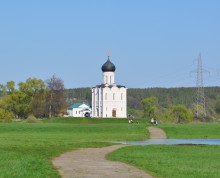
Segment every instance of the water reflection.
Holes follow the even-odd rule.
[[[140,141],[126,141],[122,142],[123,144],[132,145],[146,145],[159,144],[170,145],[187,144],[187,145],[190,144],[194,144],[198,145],[202,144],[207,145],[220,145],[220,139],[146,139],[148,140]]]

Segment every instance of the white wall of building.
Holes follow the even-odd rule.
[[[111,85],[115,84],[115,73],[113,72],[103,72],[103,84],[107,84]]]
[[[91,114],[91,112],[92,112],[90,107],[85,104],[80,105],[78,108],[71,108],[70,110],[70,108],[67,110],[68,116],[75,117],[85,117],[85,113],[88,112]]]
[[[127,117],[127,103],[126,88],[122,87],[113,86],[112,88],[107,87],[103,89],[103,113],[102,117],[116,117],[123,118]]]

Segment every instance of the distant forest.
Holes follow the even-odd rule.
[[[128,114],[131,114],[137,117],[141,117],[142,113],[142,105],[141,101],[145,98],[153,96],[158,98],[159,106],[160,109],[167,108],[172,105],[180,104],[185,106],[188,108],[192,108],[193,104],[195,103],[196,95],[196,88],[191,87],[189,88],[181,87],[183,88],[143,88],[145,89],[139,88],[129,88],[127,91],[127,98]],[[206,109],[207,115],[215,117],[217,116],[217,114],[215,110],[215,106],[217,101],[217,97],[220,96],[220,87],[204,87],[205,98],[206,102]],[[89,88],[77,88],[73,89],[68,89],[67,92],[67,99],[69,104],[77,102],[84,102],[90,104],[92,99],[91,93],[91,89]]]

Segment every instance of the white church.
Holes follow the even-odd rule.
[[[116,68],[114,64],[110,61],[110,57],[108,54],[108,61],[103,64],[101,70],[102,68],[103,75],[102,84],[92,88],[92,113],[93,117],[108,118],[126,118],[127,116],[127,90],[126,86],[116,85],[115,80],[115,72]]]

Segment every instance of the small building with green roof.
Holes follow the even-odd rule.
[[[67,110],[68,116],[71,117],[91,117],[92,111],[91,106],[87,104],[81,103],[75,103],[71,105],[70,105]]]

